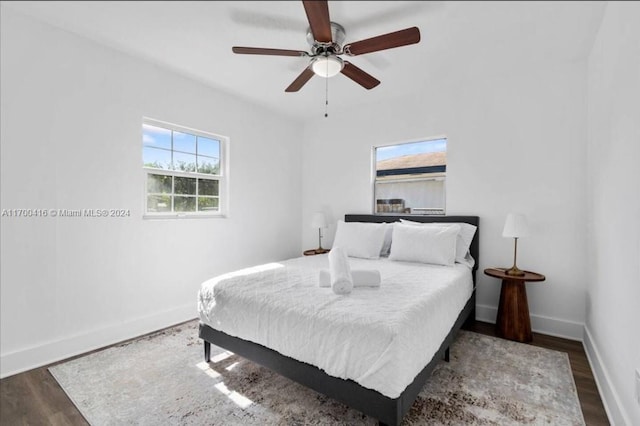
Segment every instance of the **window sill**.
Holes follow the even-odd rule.
[[[144,220],[165,219],[205,219],[218,218],[218,219],[225,218],[228,216],[222,213],[212,214],[179,214],[173,213],[171,214],[144,214],[143,217]]]

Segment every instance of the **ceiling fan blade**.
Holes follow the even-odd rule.
[[[308,56],[307,52],[295,50],[278,49],[266,48],[244,47],[240,47],[234,46],[232,49],[233,52],[237,54],[269,55],[278,56],[293,56],[295,57]]]
[[[331,26],[327,1],[303,1],[303,3],[314,39],[319,42],[328,43],[332,42],[332,37]]]
[[[420,40],[420,30],[416,27],[412,27],[406,29],[386,34],[363,40],[346,45],[343,50],[348,55],[352,56],[364,54],[388,49],[418,43]]]
[[[297,92],[313,77],[314,73],[310,68],[305,68],[302,72],[285,90],[285,92]]]
[[[344,66],[340,72],[365,88],[369,90],[375,87],[380,84],[380,81],[375,78],[358,67],[354,65],[349,62],[345,61]]]

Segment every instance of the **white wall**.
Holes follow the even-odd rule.
[[[480,215],[480,248],[481,252],[478,295],[478,318],[495,322],[500,282],[481,273],[484,268],[492,266],[510,266],[513,259],[513,240],[500,237],[507,213],[517,211],[527,214],[532,230],[532,237],[520,239],[517,266],[545,274],[547,281],[527,284],[533,329],[581,340],[584,320],[585,268],[585,214],[586,64],[582,62],[560,67],[548,67],[521,73],[485,76],[480,71],[471,78],[461,77],[452,70],[449,79],[416,83],[424,88],[411,97],[405,97],[388,104],[368,104],[356,110],[330,113],[329,119],[320,118],[306,122],[303,155],[303,247],[315,247],[314,231],[308,227],[312,213],[322,209],[331,215],[334,225],[327,233],[326,247],[330,247],[337,220],[347,213],[372,213],[371,146],[443,135],[448,136],[447,169],[447,214]]]
[[[585,345],[610,418],[614,424],[640,425],[640,403],[634,389],[634,370],[640,371],[640,267],[640,28],[640,4],[636,2],[610,2],[588,62],[588,165],[587,170],[589,187],[587,216],[589,252],[586,265],[588,272]]]
[[[74,35],[37,22],[3,7],[1,30],[1,123],[2,209],[35,208],[130,208],[131,218],[2,218],[1,275],[1,372],[2,376],[196,317],[196,296],[200,283],[211,276],[246,265],[300,255],[300,182],[290,177],[301,175],[299,141],[302,135],[302,126],[185,78]],[[230,218],[219,219],[143,220],[143,175],[141,167],[141,117],[145,116],[231,137]]]

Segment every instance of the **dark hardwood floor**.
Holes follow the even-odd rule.
[[[0,425],[88,425],[86,421],[48,371],[46,366],[0,380]],[[582,343],[534,333],[533,345],[568,353],[583,413],[587,425],[609,425]],[[495,336],[494,325],[476,321],[466,329],[488,335]]]

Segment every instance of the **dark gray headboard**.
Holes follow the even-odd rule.
[[[476,225],[477,229],[470,247],[470,252],[475,260],[474,272],[478,269],[479,261],[479,216],[429,216],[407,215],[382,215],[360,214],[345,214],[345,222],[359,222],[388,223],[399,221],[401,219],[424,223],[435,222],[462,222]]]

